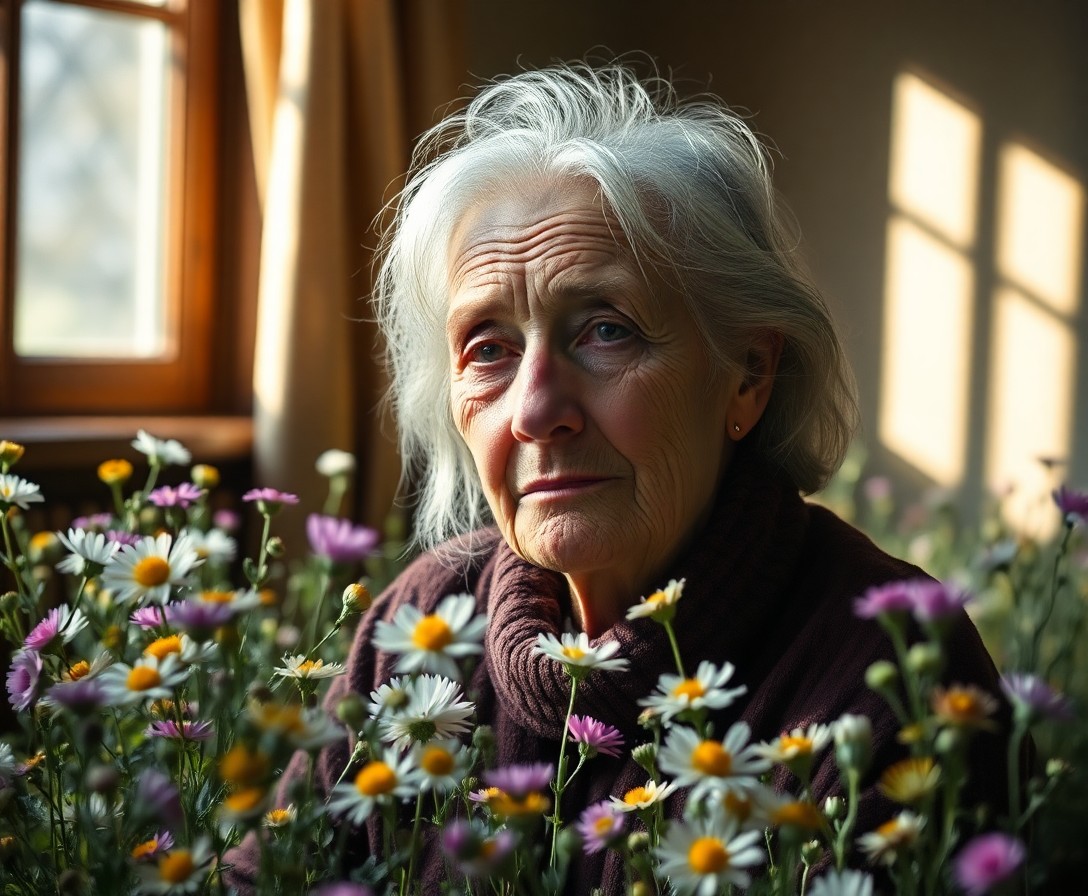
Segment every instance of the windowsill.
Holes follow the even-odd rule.
[[[90,417],[37,417],[13,418],[0,421],[0,437],[24,445],[27,453],[19,463],[19,470],[66,469],[96,465],[104,460],[117,457],[136,459],[141,455],[130,445],[140,428],[160,439],[177,439],[192,453],[194,462],[221,463],[248,460],[253,452],[253,422],[250,416],[94,416]]]

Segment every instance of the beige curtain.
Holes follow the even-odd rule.
[[[430,122],[434,109],[456,97],[464,78],[461,0],[240,0],[240,19],[254,154],[263,220],[254,374],[255,474],[257,484],[299,492],[307,509],[320,510],[326,485],[314,469],[314,461],[324,449],[335,447],[355,452],[359,470],[352,516],[379,527],[390,510],[399,473],[391,424],[379,417],[376,405],[383,389],[374,329],[367,321],[374,219],[407,165],[412,138]],[[301,511],[284,516],[280,527],[295,555],[304,549]]]

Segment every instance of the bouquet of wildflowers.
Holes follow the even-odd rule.
[[[3,598],[2,632],[15,649],[6,685],[23,730],[0,744],[0,852],[4,894],[51,892],[227,893],[223,872],[231,848],[247,836],[257,852],[257,893],[417,895],[423,841],[437,838],[446,861],[448,893],[559,895],[578,853],[618,853],[631,894],[764,892],[867,895],[883,887],[907,894],[982,893],[1035,883],[1052,845],[1028,834],[1072,774],[1068,763],[1052,758],[1044,773],[1021,780],[1020,745],[1031,734],[1048,759],[1069,744],[1052,730],[1084,731],[1069,700],[1050,685],[1078,657],[1045,634],[1002,683],[1012,708],[1007,809],[964,804],[968,748],[975,733],[993,724],[999,696],[941,681],[947,619],[965,605],[985,601],[996,580],[979,580],[976,600],[961,586],[924,580],[892,583],[859,596],[854,609],[891,638],[898,662],[874,664],[866,679],[893,707],[911,755],[887,769],[872,770],[871,722],[848,714],[758,742],[743,721],[716,732],[709,719],[745,695],[729,663],[687,665],[671,627],[685,584],[676,580],[634,604],[627,615],[654,619],[670,637],[676,666],[642,702],[645,742],[626,745],[616,728],[575,712],[578,688],[587,676],[622,674],[628,665],[613,641],[595,645],[583,634],[538,637],[539,661],[560,664],[571,684],[564,739],[553,762],[496,766],[493,736],[476,719],[466,671],[479,656],[486,623],[471,595],[450,594],[428,615],[408,605],[375,626],[374,646],[398,657],[397,674],[368,695],[349,695],[332,718],[319,707],[322,690],[340,673],[355,617],[370,605],[358,568],[380,550],[377,535],[334,516],[351,465],[336,455],[321,460],[330,477],[330,504],[308,522],[312,559],[285,580],[277,575],[276,514],[296,497],[266,488],[246,493],[262,528],[257,555],[237,563],[230,528],[209,509],[215,471],[195,466],[189,484],[154,487],[162,467],[190,463],[184,447],[141,434],[134,444],[149,458],[146,484],[125,494],[134,471],[123,462],[108,462],[98,472],[113,494],[114,512],[55,534],[55,544],[25,531],[19,511],[42,499],[36,486],[9,472],[22,449],[0,442],[0,506],[4,561],[16,587]],[[1081,597],[1075,557],[1088,497],[1062,491],[1063,531],[1046,562],[1051,590],[1032,621],[1075,618],[1065,604]],[[646,783],[564,817],[562,794],[599,757],[628,749],[646,774]],[[872,773],[897,810],[872,832],[856,829],[861,780]],[[375,816],[383,820],[381,852],[339,880],[353,829]],[[354,750],[329,793],[314,791],[314,757],[324,746],[350,735]],[[813,764],[829,749],[842,776],[841,795],[817,804],[811,786]],[[68,599],[49,608],[47,587],[60,573]],[[787,793],[768,782],[783,767],[794,784]],[[290,760],[288,785],[276,787]],[[229,584],[237,566],[245,582]]]

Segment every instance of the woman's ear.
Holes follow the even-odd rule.
[[[769,401],[784,343],[781,333],[764,329],[756,334],[749,347],[746,359],[746,371],[736,386],[729,403],[727,421],[729,437],[737,442],[753,429],[761,417]]]

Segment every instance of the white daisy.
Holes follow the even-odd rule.
[[[770,762],[760,757],[753,746],[749,744],[750,728],[744,721],[733,724],[722,740],[701,738],[693,728],[679,725],[670,729],[665,743],[657,757],[661,770],[671,776],[678,787],[693,786],[692,799],[699,799],[709,791],[721,794],[729,790],[750,791],[758,785],[758,776],[770,767]]]
[[[191,599],[198,602],[228,606],[235,616],[254,609],[262,605],[262,599],[260,593],[252,589],[222,590],[207,589],[196,592]]]
[[[101,572],[120,548],[120,543],[108,540],[106,534],[89,532],[83,529],[69,528],[67,535],[57,531],[57,536],[66,549],[71,553],[55,565],[58,570],[66,574],[94,576]]]
[[[425,790],[433,790],[444,793],[458,788],[469,771],[471,764],[471,758],[460,742],[454,739],[440,739],[417,745],[411,753],[419,788]]]
[[[671,620],[675,612],[675,606],[681,597],[686,579],[677,580],[673,579],[662,589],[658,590],[646,597],[641,598],[639,603],[629,608],[626,615],[627,620],[648,617],[660,622]]]
[[[214,565],[222,565],[231,563],[235,559],[237,552],[237,544],[235,539],[219,528],[213,528],[205,532],[195,529],[184,529],[185,534],[189,537],[192,549],[198,557]]]
[[[344,673],[345,669],[344,664],[335,662],[325,663],[323,659],[309,660],[305,654],[283,656],[283,666],[274,668],[273,674],[278,676],[303,680],[316,680],[334,677]]]
[[[440,676],[423,675],[415,679],[395,678],[372,692],[369,710],[379,723],[382,739],[400,749],[405,749],[413,744],[455,738],[471,729],[471,719],[475,711],[474,703],[463,701],[459,683]]]
[[[165,604],[169,599],[173,587],[187,584],[190,571],[203,562],[192,548],[188,536],[182,533],[175,542],[168,532],[156,536],[145,536],[135,545],[123,545],[118,553],[111,559],[102,576],[103,586],[115,593],[117,601]]]
[[[472,654],[482,653],[481,642],[488,622],[485,615],[475,615],[475,600],[469,593],[444,597],[433,613],[425,615],[416,607],[406,604],[397,610],[392,623],[381,621],[377,623],[373,643],[379,650],[402,655],[397,665],[397,671],[408,673],[417,672],[433,672],[455,680],[460,677],[457,660]]]
[[[762,756],[774,762],[783,764],[804,780],[811,768],[816,754],[826,747],[832,736],[832,727],[825,724],[811,724],[806,729],[796,728],[788,733],[784,733],[773,740],[756,746],[756,751]]]
[[[111,666],[101,674],[100,679],[111,702],[118,705],[126,705],[144,701],[151,702],[155,700],[173,698],[175,689],[183,683],[189,674],[189,667],[183,665],[176,654],[170,652],[161,660],[154,656],[144,656],[133,665],[118,663]]]
[[[880,825],[875,829],[857,838],[857,843],[871,863],[894,864],[898,856],[912,848],[917,842],[924,824],[924,818],[909,811],[905,811]]]
[[[591,646],[589,637],[585,632],[575,633],[566,632],[559,639],[551,634],[538,634],[534,652],[561,663],[572,678],[581,678],[596,669],[607,671],[626,671],[628,667],[628,659],[613,656],[621,647],[617,641],[606,641],[595,647]]]
[[[747,887],[751,879],[747,869],[764,862],[765,854],[759,845],[763,835],[757,831],[738,833],[735,827],[719,815],[691,823],[675,823],[669,826],[663,842],[656,849],[661,875],[668,877],[677,893],[699,896],[715,896],[734,886]]]
[[[24,510],[29,509],[29,504],[43,502],[44,498],[40,493],[40,486],[12,474],[0,474],[0,509],[5,511],[13,506],[17,506]]]
[[[141,428],[131,444],[137,450],[146,455],[151,463],[159,466],[176,465],[187,465],[191,459],[191,453],[176,440],[161,440],[152,436]]]
[[[201,891],[216,858],[208,838],[201,838],[190,848],[177,847],[169,850],[160,855],[154,863],[142,863],[135,869],[138,876],[137,892],[154,896],[173,896]]]
[[[658,783],[648,779],[645,785],[629,789],[622,797],[610,796],[610,803],[618,810],[624,812],[632,812],[644,810],[668,798],[677,788],[676,783]]]
[[[282,738],[294,749],[313,752],[344,738],[345,731],[321,706],[304,707],[291,703],[287,704],[265,703],[254,701],[249,705],[248,713],[250,720],[264,733]]]
[[[356,463],[354,455],[341,449],[328,449],[319,456],[315,463],[315,468],[319,474],[329,478],[350,475],[355,471]]]
[[[328,803],[328,810],[333,817],[346,819],[356,825],[360,825],[370,816],[376,805],[388,803],[399,797],[408,799],[416,796],[419,791],[413,772],[412,758],[408,755],[400,755],[396,750],[386,749],[381,758],[366,763],[355,775],[352,781],[339,783],[333,790]]]
[[[730,689],[724,688],[736,669],[728,661],[719,669],[708,661],[701,661],[693,678],[672,674],[662,674],[659,679],[657,692],[639,701],[640,705],[647,707],[666,721],[680,713],[691,710],[710,709],[722,709],[732,704],[737,697],[746,693],[747,689],[744,685]]]

